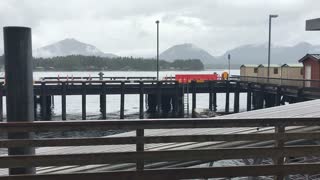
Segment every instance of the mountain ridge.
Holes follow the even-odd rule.
[[[109,57],[113,58],[118,56],[111,53],[105,53],[100,50],[96,47],[90,44],[84,43],[77,40],[73,38],[68,38],[48,45],[37,49],[33,52],[35,58],[36,57],[42,57],[46,58],[49,57],[62,56],[75,55],[94,56]]]

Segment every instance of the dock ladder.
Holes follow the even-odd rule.
[[[189,113],[190,115],[189,110],[189,84],[188,82],[184,84],[183,85],[183,98],[184,96],[183,100],[184,108],[184,112],[186,117],[189,117]]]

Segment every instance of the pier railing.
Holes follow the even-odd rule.
[[[234,80],[238,80],[244,82],[248,82],[266,84],[276,85],[285,86],[295,86],[299,87],[316,88],[320,88],[320,80],[316,80],[300,79],[281,78],[269,78],[265,77],[247,76],[232,76],[231,79]]]
[[[82,154],[74,153],[69,154],[27,155],[0,155],[0,168],[67,166],[80,166],[91,165],[136,163],[136,170],[114,171],[87,173],[73,173],[71,169],[69,174],[59,174],[57,170],[56,174],[1,176],[0,180],[35,180],[39,179],[43,180],[56,179],[62,180],[83,179],[181,179],[204,178],[231,177],[256,176],[275,176],[280,180],[285,176],[295,174],[319,174],[320,163],[305,163],[297,164],[285,160],[294,157],[320,156],[320,145],[300,145],[287,143],[299,140],[312,140],[320,138],[320,133],[316,131],[304,131],[303,128],[318,127],[320,123],[319,118],[264,118],[262,119],[171,119],[157,120],[153,119],[145,120],[119,120],[97,121],[38,122],[0,123],[0,131],[8,134],[55,131],[65,132],[69,131],[106,130],[121,130],[136,131],[136,135],[127,137],[117,136],[89,138],[14,139],[0,139],[0,148],[37,147],[78,146],[115,145],[132,144],[136,146],[136,151],[122,152],[108,152],[108,146],[103,147],[104,152],[98,153],[86,153]],[[273,164],[269,165],[230,166],[222,167],[194,167],[184,168],[180,167],[172,168],[150,169],[147,163],[162,162],[198,162],[194,165],[222,160],[235,159],[255,159],[258,158],[273,158]],[[203,133],[196,135],[185,134],[181,135],[173,135],[167,134],[159,136],[147,136],[146,129],[183,129],[187,132],[191,129],[200,128],[239,128],[241,127],[252,128],[270,128],[262,133],[246,133],[242,131],[234,134],[214,133]],[[145,144],[156,143],[184,143],[187,142],[212,142],[211,147],[191,149],[155,150],[145,148]],[[241,145],[224,148],[214,147],[215,143],[229,142],[238,141]],[[250,143],[269,141],[268,146],[248,146]],[[293,127],[301,130],[290,131]]]

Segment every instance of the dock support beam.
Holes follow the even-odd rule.
[[[229,105],[230,97],[230,93],[229,90],[230,92],[229,85],[230,87],[230,82],[229,81],[225,81],[226,87],[226,97],[225,108],[225,112],[228,113],[229,111]]]
[[[213,81],[209,81],[209,85],[208,83],[209,87],[209,110],[212,111],[213,111],[213,89],[214,83],[213,85],[214,82]]]
[[[66,120],[66,82],[62,82],[62,94],[61,98],[62,108],[62,120]]]
[[[3,120],[3,85],[4,84],[0,83],[0,122],[4,121]]]
[[[82,120],[86,120],[86,83],[84,82],[82,82]]]
[[[6,98],[7,110],[7,122],[30,122],[34,121],[34,103],[33,80],[33,71],[31,34],[31,29],[24,27],[3,27],[4,39],[4,47],[5,69],[6,77],[5,75],[7,94]],[[8,155],[33,155],[36,150],[32,147],[18,147],[16,148],[8,148]],[[26,174],[35,174],[35,168],[31,167],[18,167],[16,168],[9,168],[9,175]],[[32,135],[29,133],[23,133],[8,133],[8,139],[31,139]]]
[[[102,82],[102,91],[100,97],[100,110],[102,114],[102,119],[104,119],[105,121],[106,117],[106,83],[104,82]]]
[[[192,87],[192,118],[195,118],[196,116],[196,81],[192,81],[191,83]]]
[[[281,102],[280,104],[281,100],[281,87],[279,86],[278,85],[276,89],[275,104],[276,106],[280,106]]]
[[[144,119],[144,91],[143,87],[144,85],[142,81],[140,81],[140,87],[139,102],[139,117],[140,119]]]
[[[238,113],[239,111],[239,106],[240,102],[239,104],[240,96],[240,82],[236,82],[236,87],[234,95],[234,113]]]
[[[251,111],[252,101],[252,84],[250,83],[248,83],[247,88],[247,111]]]
[[[125,96],[124,92],[125,88],[125,82],[121,82],[121,87],[120,85],[121,90],[120,101],[120,119],[124,119],[124,108],[125,98],[124,100]]]
[[[41,94],[40,98],[41,102],[41,116],[42,120],[48,120],[47,104],[46,91],[46,86],[45,82],[41,82]]]
[[[161,102],[162,98],[162,93],[161,89],[162,83],[163,82],[159,81],[157,83],[157,87],[156,102],[157,106],[156,113],[156,117],[158,117],[158,119],[161,115],[161,110],[162,100]]]
[[[144,91],[143,87],[144,85],[142,81],[140,81],[140,85],[139,104],[139,119],[144,119]],[[138,160],[136,163],[136,170],[138,171],[142,171],[144,168],[144,161],[142,160]],[[144,143],[137,143],[136,146],[136,151],[139,152],[143,152],[144,150]],[[136,133],[137,138],[143,138],[144,136],[144,129],[138,129],[137,128]]]

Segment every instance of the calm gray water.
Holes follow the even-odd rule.
[[[67,119],[72,120],[81,119],[81,96],[67,96]],[[125,112],[126,118],[137,118],[139,110],[139,95],[125,95]],[[34,72],[34,80],[37,80],[41,77],[50,76],[57,77],[70,76],[68,77],[75,76],[85,77],[90,76],[98,76],[98,72]],[[101,115],[99,111],[99,95],[87,95],[87,119],[99,119]],[[119,118],[120,102],[120,95],[107,95],[107,113],[108,119]],[[104,71],[105,76],[115,76],[113,77],[122,76],[122,77],[139,76],[145,77],[152,76],[156,76],[156,72],[142,71]],[[160,71],[160,78],[173,76],[176,74],[204,74],[216,72],[220,75],[224,70],[207,70],[203,71]],[[61,119],[61,96],[55,96],[54,102],[55,102],[53,110],[52,109],[53,114],[52,119],[57,120]],[[208,102],[209,94],[197,94],[197,108],[208,108]],[[218,94],[217,97],[218,111],[223,111],[225,106],[225,94]],[[244,110],[246,106],[246,94],[240,94],[240,109]],[[232,113],[233,107],[233,94],[230,94],[230,110]],[[238,70],[231,70],[231,75],[239,75],[240,71]],[[4,104],[4,114],[6,114],[5,103]],[[191,105],[191,98],[189,98],[190,102]]]

